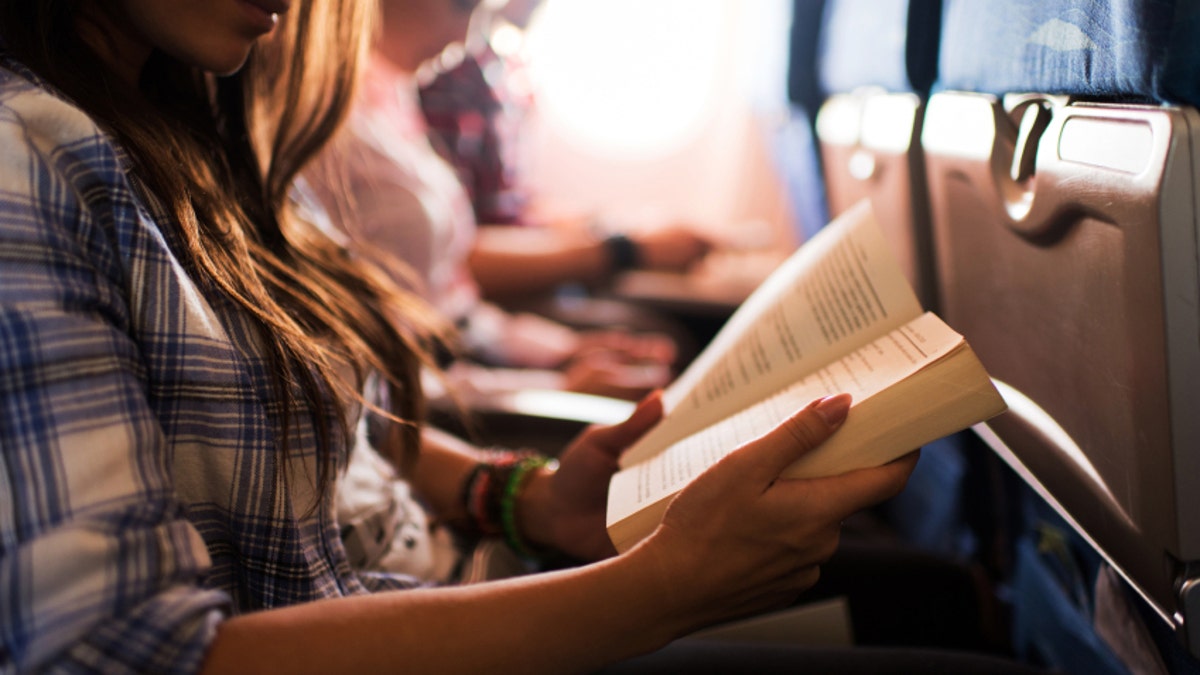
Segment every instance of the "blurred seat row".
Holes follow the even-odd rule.
[[[1006,396],[1010,411],[930,457],[972,466],[971,449],[981,438],[1018,487],[1008,491],[988,486],[991,523],[1006,521],[1017,647],[1028,656],[1072,672],[1122,672],[1144,662],[1177,673],[1200,653],[1200,508],[1192,496],[1200,493],[1200,215],[1200,1],[1176,0],[795,0],[788,90],[794,115],[779,144],[797,214],[808,232],[862,199],[869,200],[922,301],[968,338]],[[942,471],[929,483],[916,482],[926,501],[949,500],[960,512],[971,497],[968,470]],[[1110,635],[1121,611],[1147,635]]]

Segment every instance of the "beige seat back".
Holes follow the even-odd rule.
[[[1196,204],[1200,155],[1200,114],[1188,107],[1072,103],[1066,98],[941,92],[930,98],[922,139],[927,165],[942,313],[949,323],[965,334],[1001,387],[1012,409],[981,430],[996,449],[1082,532],[1167,620],[1183,628],[1184,619],[1198,616],[1189,566],[1200,558],[1200,393],[1200,316]]]

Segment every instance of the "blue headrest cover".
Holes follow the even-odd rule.
[[[938,89],[954,89],[992,93],[1033,92],[1076,95],[1103,99],[1200,104],[1200,3],[1195,0],[945,0]]]
[[[821,39],[819,69],[821,85],[829,92],[846,92],[862,86],[879,86],[889,91],[927,93],[936,78],[942,0],[827,0]]]

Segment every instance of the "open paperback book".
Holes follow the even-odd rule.
[[[663,394],[664,418],[625,452],[609,486],[607,528],[616,548],[623,552],[654,530],[674,495],[724,454],[770,430],[816,398],[848,391],[854,399],[847,419],[831,438],[786,469],[784,477],[818,477],[881,465],[924,445],[1001,413],[1007,408],[981,363],[964,340],[935,315],[924,311],[891,253],[866,201],[840,216],[795,252],[740,306],[708,346]]]

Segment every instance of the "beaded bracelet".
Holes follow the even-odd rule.
[[[476,464],[463,482],[460,502],[469,519],[469,528],[474,532],[468,531],[463,534],[488,536],[502,534],[502,528],[500,522],[500,501],[509,474],[521,459],[532,454],[526,451],[519,452],[507,451],[492,451],[487,461]]]
[[[460,532],[468,537],[504,535],[510,542],[520,542],[515,525],[515,503],[523,483],[529,472],[542,466],[556,465],[555,461],[528,450],[514,451],[497,451],[489,453],[488,459],[475,465],[463,481],[459,500],[467,516],[466,531]],[[505,517],[512,521],[510,525],[505,524]]]
[[[464,483],[460,500],[469,518],[470,525],[476,534],[487,535],[499,533],[499,529],[492,527],[486,515],[486,497],[493,480],[494,470],[492,464],[480,463],[474,466]]]
[[[542,467],[557,468],[557,461],[551,458],[535,455],[525,457],[518,461],[516,465],[508,476],[500,502],[500,522],[506,542],[512,550],[522,557],[528,559],[537,559],[538,557],[521,537],[516,521],[516,503],[524,483],[533,472]]]

